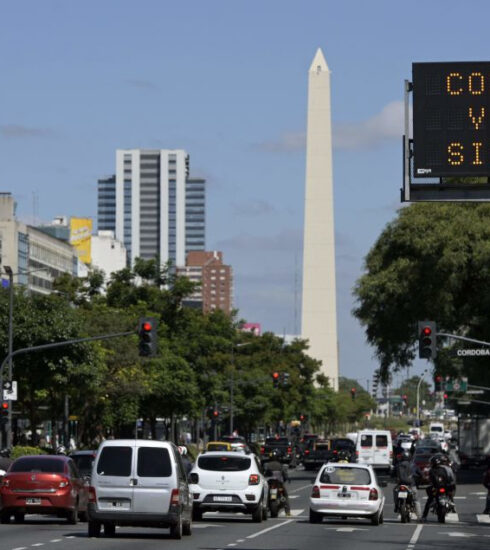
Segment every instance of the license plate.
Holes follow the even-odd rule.
[[[41,499],[39,498],[26,498],[26,505],[40,505],[41,503]]]
[[[408,497],[408,493],[406,492],[399,492],[398,494],[398,498],[405,499]]]
[[[230,496],[214,496],[213,499],[216,502],[232,502],[232,497]]]
[[[343,498],[351,498],[351,494],[349,493],[338,493],[338,497]]]

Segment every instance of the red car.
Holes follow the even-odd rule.
[[[25,514],[53,514],[67,519],[69,524],[77,524],[79,517],[83,520],[87,518],[88,488],[88,482],[84,482],[74,462],[68,456],[54,455],[22,456],[12,463],[0,486],[0,523],[9,523],[13,514],[16,522],[23,522]]]

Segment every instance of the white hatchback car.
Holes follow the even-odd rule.
[[[248,454],[232,452],[206,452],[199,455],[190,473],[190,489],[193,494],[193,520],[200,521],[204,512],[214,511],[225,512],[240,512],[252,515],[254,522],[260,522],[268,518],[268,484],[259,461],[254,454]]]
[[[318,523],[322,521],[323,516],[342,517],[360,517],[369,518],[374,525],[380,525],[383,521],[383,511],[385,500],[381,487],[387,483],[379,484],[373,469],[370,465],[348,463],[327,463],[320,470],[315,481],[310,498],[310,523]]]

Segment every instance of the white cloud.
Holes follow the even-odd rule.
[[[344,123],[338,123],[334,124],[333,133],[333,142],[334,148],[339,149],[355,150],[364,149],[371,149],[390,141],[400,141],[403,134],[404,108],[403,102],[399,101],[394,101],[385,106],[380,112],[365,120],[360,122]]]
[[[404,132],[404,105],[402,101],[393,101],[386,105],[380,112],[365,120],[353,122],[341,122],[333,123],[333,148],[341,150],[351,150],[372,149],[389,142],[399,141]],[[306,134],[303,130],[296,132],[286,132],[275,141],[264,142],[253,147],[261,152],[286,153],[304,151],[306,147]]]

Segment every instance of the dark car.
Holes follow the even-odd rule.
[[[79,518],[87,519],[88,485],[84,481],[72,459],[66,456],[56,455],[21,456],[13,462],[3,479],[0,491],[2,506],[0,514],[0,523],[9,523],[13,514],[16,522],[22,522],[26,514],[53,514],[67,519],[70,524],[76,524]]]
[[[96,456],[96,450],[81,450],[72,452],[69,456],[75,463],[80,473],[83,478],[90,478],[94,461]]]
[[[261,459],[263,461],[268,461],[272,453],[277,454],[277,459],[281,462],[289,464],[293,459],[293,446],[291,441],[286,437],[270,437],[265,440],[264,445],[260,447]]]
[[[339,453],[344,454],[348,457],[348,462],[355,462],[356,454],[356,445],[351,439],[347,438],[336,438],[330,440],[330,444],[331,458],[335,458]]]
[[[412,461],[418,473],[417,486],[429,485],[430,460],[433,455],[440,452],[440,446],[427,445],[425,446],[420,445],[416,447],[415,451],[412,458]]]

